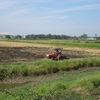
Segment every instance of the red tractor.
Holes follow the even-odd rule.
[[[67,57],[62,54],[62,49],[60,48],[55,48],[57,49],[53,49],[56,51],[46,55],[47,57],[48,58],[53,60],[57,60],[68,59]]]

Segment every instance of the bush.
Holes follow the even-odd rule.
[[[0,71],[0,79],[1,81],[5,78],[7,77],[8,73],[6,68],[1,68]]]

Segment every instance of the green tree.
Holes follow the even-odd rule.
[[[10,39],[12,37],[10,35],[6,35],[5,38]]]
[[[21,35],[17,35],[17,36],[14,37],[18,39],[22,38],[22,36]]]
[[[79,37],[82,39],[87,39],[88,37],[88,35],[84,33]]]

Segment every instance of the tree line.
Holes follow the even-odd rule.
[[[78,39],[85,40],[92,37],[87,37],[89,36],[88,35],[84,33],[82,35],[78,36],[74,36],[62,35],[64,34],[60,35],[57,35],[53,34],[55,35],[51,34],[29,34],[25,36],[18,35],[14,36],[12,36],[6,35],[5,38],[9,38],[7,39],[14,38],[19,39],[23,38],[28,39],[73,39],[80,40]],[[100,37],[95,36],[91,38],[93,38],[93,39],[98,40],[100,40]]]
[[[26,35],[26,39],[73,39],[71,38],[75,39],[74,38],[76,39],[78,37],[74,36],[75,37],[64,35],[58,35],[46,34],[40,34],[34,35],[36,34],[29,34],[31,35]]]

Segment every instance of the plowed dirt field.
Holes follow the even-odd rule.
[[[25,43],[13,42],[0,41],[0,62],[6,62],[21,61],[31,61],[38,60],[46,58],[46,54],[53,52],[54,52],[53,48],[57,46],[46,45],[40,44]],[[79,48],[76,47],[72,48],[74,47],[70,48],[72,47],[60,47],[63,48],[62,53],[62,54],[69,58],[81,58],[93,56],[95,57],[96,56],[100,56],[100,51],[96,49]]]

